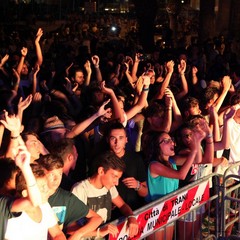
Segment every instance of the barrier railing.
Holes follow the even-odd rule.
[[[240,183],[240,177],[239,175],[229,174],[229,172],[235,168],[239,168],[240,164],[240,162],[234,164],[230,165],[231,166],[225,170],[223,177],[221,202],[224,204],[221,204],[221,216],[222,216],[220,236],[224,237],[228,237],[229,235],[238,237],[239,240],[240,238],[240,213],[239,209],[240,203],[240,197],[239,193]],[[237,222],[237,228],[234,230],[233,228],[235,224],[235,227]]]
[[[202,211],[203,206],[205,206],[204,214],[201,215],[199,231],[198,235],[199,235],[198,239],[208,239],[209,235],[212,239],[216,239],[219,233],[220,220],[219,211],[215,211],[214,220],[215,218],[214,228],[210,229],[210,226],[206,226],[209,232],[204,237],[203,235],[201,226],[205,218],[210,218],[211,208],[208,206],[214,205],[216,209],[219,209],[220,189],[219,178],[218,174],[214,173],[210,175],[194,182],[172,193],[167,195],[156,201],[150,203],[141,208],[134,211],[139,227],[139,232],[132,240],[145,238],[155,232],[165,228],[167,225],[172,224],[176,225],[177,220],[184,218],[190,213],[196,211]],[[119,232],[118,237],[109,236],[109,240],[124,240],[128,239],[127,219],[121,218],[110,223],[117,225]],[[211,190],[211,195],[210,193],[209,182],[214,180],[214,190]],[[177,240],[177,232],[175,227],[175,232],[174,236]],[[185,232],[181,233],[185,235]],[[185,230],[188,231],[187,227]]]

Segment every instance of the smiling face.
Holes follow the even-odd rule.
[[[174,141],[170,136],[169,134],[165,133],[164,133],[159,137],[159,141],[158,141],[160,149],[161,155],[161,157],[165,160],[169,160],[167,159],[171,156],[174,156],[175,152],[174,151],[175,142]]]

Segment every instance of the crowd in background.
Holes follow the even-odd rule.
[[[222,171],[231,163],[239,162],[240,153],[238,147],[240,139],[240,58],[232,49],[232,42],[222,36],[210,39],[203,44],[195,42],[187,46],[182,45],[175,49],[172,45],[164,45],[162,41],[157,41],[153,52],[145,53],[141,47],[134,23],[130,31],[125,34],[125,38],[118,37],[121,31],[116,18],[107,24],[103,18],[90,25],[87,20],[82,23],[72,21],[53,33],[47,33],[41,28],[26,33],[15,31],[11,35],[1,32],[0,92],[1,120],[0,131],[1,155],[4,172],[9,172],[6,176],[1,174],[1,194],[5,196],[18,196],[15,184],[8,184],[11,179],[20,174],[16,167],[7,167],[19,158],[15,150],[24,145],[24,157],[30,161],[34,174],[36,166],[47,175],[49,192],[48,201],[58,217],[58,222],[69,239],[78,239],[83,236],[92,236],[103,237],[108,234],[116,235],[117,229],[113,225],[97,226],[123,215],[128,217],[130,233],[133,237],[137,232],[137,222],[131,211],[172,192],[203,176],[202,164],[210,164],[210,171]],[[52,238],[65,237],[54,227],[56,223],[52,219],[47,228]],[[29,210],[18,208],[18,212],[25,211],[31,219],[39,220],[39,208]],[[20,217],[12,218],[6,232],[9,240],[17,224]],[[169,240],[174,235],[173,226],[169,226],[166,232]],[[148,239],[163,239],[163,232],[158,232]],[[57,203],[64,196],[65,202]],[[42,211],[50,212],[40,205]],[[81,219],[88,218],[87,223]],[[64,212],[64,216],[57,213]],[[81,212],[76,214],[80,208]]]

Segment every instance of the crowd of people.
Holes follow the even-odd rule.
[[[127,218],[130,238],[138,233],[138,225],[133,211],[182,187],[204,176],[203,165],[210,164],[210,171],[222,171],[231,164],[239,161],[240,127],[240,58],[232,51],[230,42],[221,37],[202,45],[194,43],[186,48],[164,48],[156,43],[155,50],[151,53],[146,54],[136,47],[131,48],[134,44],[134,38],[126,40],[112,39],[100,44],[97,37],[97,30],[90,33],[89,28],[82,28],[80,33],[72,35],[66,30],[58,36],[45,36],[44,29],[38,28],[35,37],[17,35],[8,41],[8,36],[2,38],[0,69],[0,105],[1,109],[0,140],[1,152],[0,173],[1,212],[5,214],[0,219],[1,239],[47,239],[47,235],[52,239],[100,239],[110,234],[117,236],[118,228],[108,222],[123,216]],[[165,231],[157,231],[146,239],[172,239],[174,234],[174,225],[169,225]],[[183,238],[188,240],[193,234],[190,230]],[[197,216],[191,216],[192,222],[196,221]],[[237,168],[232,174],[238,174]],[[179,233],[178,240],[183,236]],[[181,220],[178,225],[181,230]]]

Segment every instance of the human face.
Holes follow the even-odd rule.
[[[50,195],[50,191],[48,186],[48,182],[46,177],[42,177],[40,178],[36,178],[36,180],[39,190],[41,194],[43,204],[44,203],[46,203],[47,202]]]
[[[84,81],[84,75],[82,71],[79,71],[75,73],[75,81],[80,85],[82,85]]]
[[[54,169],[50,171],[47,171],[47,175],[46,173],[47,179],[47,183],[50,190],[55,192],[60,185],[62,179],[63,169],[64,168],[60,168],[58,169]]]
[[[201,110],[199,109],[199,105],[195,105],[197,106],[192,106],[188,111],[188,115],[192,116],[193,115],[197,115],[201,114]]]
[[[28,66],[25,64],[24,63],[21,71],[21,75],[22,75],[26,76],[28,73]]]
[[[169,134],[166,133],[162,134],[159,138],[159,146],[161,149],[162,155],[164,158],[167,157],[173,156],[175,154],[174,149],[175,143],[171,137],[170,138]]]
[[[41,149],[42,143],[38,140],[36,136],[32,135],[28,135],[27,138],[26,142],[25,143],[27,148],[31,155],[31,160],[32,162],[37,159],[39,158],[41,151]]]
[[[125,153],[125,148],[127,141],[126,133],[124,129],[114,129],[110,132],[109,139],[109,144],[110,148],[118,157],[122,157]]]
[[[181,137],[183,138],[181,138],[184,145],[187,147],[189,146],[192,140],[192,130],[187,128],[184,128],[181,132]]]
[[[110,189],[115,186],[118,186],[119,182],[119,178],[120,179],[122,175],[122,171],[114,170],[115,169],[110,169],[105,172],[103,168],[100,169],[101,182],[102,186],[107,187],[105,188]]]

